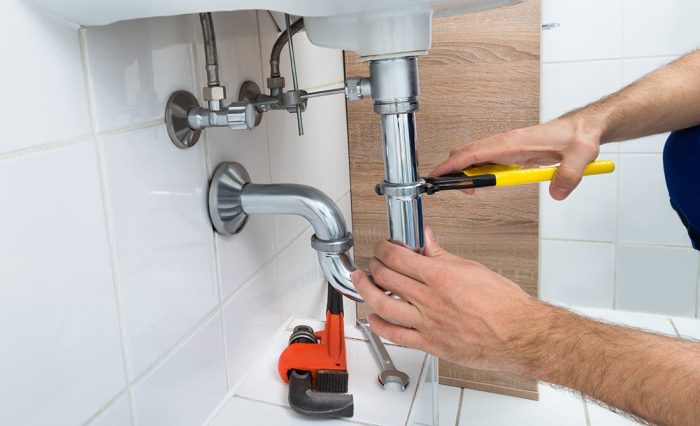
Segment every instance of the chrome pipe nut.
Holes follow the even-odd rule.
[[[222,100],[226,98],[226,90],[224,86],[207,86],[203,88],[203,97],[205,101]]]

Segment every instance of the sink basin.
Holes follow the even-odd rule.
[[[312,43],[321,46],[354,51],[367,58],[398,55],[425,53],[430,47],[431,20],[433,16],[442,16],[473,12],[518,3],[523,0],[274,0],[118,0],[31,0],[49,13],[69,22],[85,26],[103,25],[123,20],[204,12],[243,10],[255,9],[277,11],[304,17],[307,34]]]

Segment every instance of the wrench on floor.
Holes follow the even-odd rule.
[[[409,376],[395,367],[387,350],[383,342],[379,336],[372,332],[371,328],[366,319],[357,319],[357,324],[362,330],[369,342],[375,356],[381,367],[381,370],[378,376],[378,380],[383,389],[387,383],[392,382],[397,383],[401,386],[401,390],[405,391],[409,383]]]

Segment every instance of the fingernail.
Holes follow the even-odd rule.
[[[570,192],[570,190],[562,187],[553,187],[552,190],[552,194],[554,198],[560,200],[566,197]]]

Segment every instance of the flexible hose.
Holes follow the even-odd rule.
[[[199,14],[202,31],[204,46],[207,74],[208,86],[218,86],[220,83],[218,73],[218,58],[215,33],[214,28],[212,14],[208,12]]]
[[[280,77],[279,65],[281,52],[283,48],[287,43],[288,38],[287,35],[287,30],[285,29],[280,35],[273,46],[270,57],[271,77]],[[304,28],[304,21],[302,17],[296,21],[290,26],[291,35],[294,35]]]

